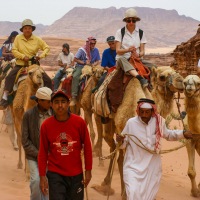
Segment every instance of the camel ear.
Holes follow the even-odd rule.
[[[155,76],[157,75],[157,69],[154,65],[151,69],[151,73]]]

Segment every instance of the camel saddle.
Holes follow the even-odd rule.
[[[111,109],[114,112],[116,112],[119,106],[122,102],[124,94],[126,87],[131,79],[133,78],[133,76],[125,74],[125,73],[120,67],[119,69],[118,67],[117,72],[113,77],[109,84],[108,85],[107,91],[108,93],[108,97]],[[143,64],[139,58],[135,58],[132,54],[129,60],[130,64],[135,68],[139,75],[143,76],[145,78],[150,81],[150,70],[145,66]]]

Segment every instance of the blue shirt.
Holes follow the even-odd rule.
[[[94,48],[94,49],[90,51],[91,55],[91,64],[93,64],[95,62],[100,60],[100,56],[99,51],[97,48]],[[87,58],[86,57],[86,53],[80,48],[79,47],[77,54],[76,52],[75,58],[76,58],[82,61],[86,62]],[[77,65],[84,66],[84,64],[83,64],[79,64]]]
[[[116,54],[116,50],[112,50],[109,48],[107,49],[105,49],[102,55],[102,59],[101,66],[104,67],[110,67],[108,68],[115,66],[116,64],[116,59],[115,61]]]

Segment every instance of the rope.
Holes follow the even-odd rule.
[[[166,150],[162,150],[159,152],[158,153],[154,150],[152,150],[146,147],[141,141],[141,140],[134,135],[132,134],[124,134],[127,135],[131,140],[132,141],[139,147],[143,149],[152,154],[163,154],[172,152],[177,150],[186,146],[186,145],[189,141],[189,140],[187,141],[183,144],[177,147],[170,149]],[[139,144],[133,140],[130,136],[132,136],[137,139],[140,144]]]

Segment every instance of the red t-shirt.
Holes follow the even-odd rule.
[[[49,118],[44,121],[41,127],[40,134],[40,144],[38,158],[38,162],[39,172],[40,176],[45,176],[47,167],[48,171],[52,171],[64,176],[74,176],[79,174],[83,172],[82,162],[81,155],[81,150],[84,149],[85,170],[92,170],[92,151],[91,142],[87,127],[85,121],[80,117],[71,113],[68,120],[63,122],[56,120],[54,116]]]

